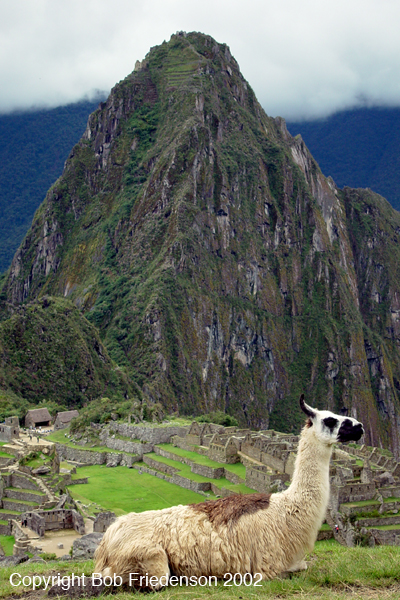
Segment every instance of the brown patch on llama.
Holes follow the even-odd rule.
[[[225,525],[229,523],[235,523],[241,516],[246,515],[253,514],[260,510],[268,509],[271,494],[257,493],[252,494],[235,494],[219,499],[205,502],[198,504],[191,504],[190,507],[197,512],[202,512],[206,514],[211,523],[215,525]]]

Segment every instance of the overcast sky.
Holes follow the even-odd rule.
[[[0,0],[0,73],[1,83],[0,112],[39,106],[55,106],[77,100],[98,90],[109,91],[112,86],[131,72],[137,59],[141,60],[152,46],[162,43],[178,30],[203,32],[228,45],[267,113],[272,116],[280,115],[288,119],[321,117],[341,109],[363,104],[400,106],[400,2],[395,0],[270,0],[183,0]]]

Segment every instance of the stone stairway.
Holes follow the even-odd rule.
[[[1,505],[0,510],[0,533],[4,534],[8,533],[8,522],[10,518],[20,522],[21,516],[24,512],[46,507],[47,503],[53,505],[57,501],[55,497],[41,481],[31,475],[15,469],[5,473],[3,471],[3,479],[5,483],[0,500]]]
[[[400,497],[394,497],[387,495],[385,498],[382,493],[390,494],[387,489],[381,487],[381,499],[375,499],[360,503],[355,502],[351,503],[345,503],[340,505],[340,513],[349,519],[359,536],[364,536],[370,540],[369,543],[380,545],[400,545]]]

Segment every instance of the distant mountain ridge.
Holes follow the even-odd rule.
[[[72,150],[60,179],[51,187],[13,261],[1,291],[3,331],[12,331],[1,366],[7,386],[24,398],[26,380],[15,391],[12,371],[21,367],[21,327],[7,325],[22,305],[40,306],[45,298],[63,314],[62,302],[72,303],[95,330],[112,362],[105,387],[127,396],[133,387],[140,396],[186,414],[206,413],[220,409],[236,416],[243,425],[289,431],[297,430],[303,419],[298,408],[299,393],[306,392],[308,403],[358,417],[365,425],[367,443],[389,446],[399,455],[400,451],[400,215],[384,199],[368,190],[338,189],[332,179],[325,177],[301,138],[289,135],[284,120],[267,117],[226,45],[200,33],[172,35],[171,40],[153,48],[134,72],[114,87],[108,99],[90,116],[85,133]],[[58,339],[54,352],[77,352],[70,335],[64,350]],[[79,380],[80,402],[85,402],[85,388]],[[43,335],[39,325],[31,335]]]
[[[295,122],[287,121],[287,127],[292,135],[301,134],[305,142],[324,173],[331,176],[339,187],[349,186],[353,187],[369,188],[386,198],[396,210],[400,211],[400,108],[374,108],[361,108],[337,112],[326,119]]]
[[[0,273],[8,268],[14,254],[30,226],[34,213],[44,198],[48,189],[61,174],[71,148],[80,138],[84,132],[89,114],[93,111],[104,98],[104,94],[100,94],[95,100],[83,101],[53,109],[41,109],[0,115]]]

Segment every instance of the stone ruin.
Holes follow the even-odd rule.
[[[327,521],[332,530],[332,534],[341,544],[352,545],[361,541],[364,543],[400,545],[400,464],[389,451],[365,446],[337,444],[333,453],[330,468],[331,494],[327,517]],[[225,428],[221,426],[193,422],[185,436],[173,436],[171,440],[175,446],[202,454],[217,462],[228,464],[243,463],[246,468],[245,485],[260,492],[280,491],[289,485],[293,473],[299,437],[295,435],[285,434],[270,430],[256,432],[234,427]]]
[[[104,533],[107,529],[116,519],[115,513],[110,511],[105,511],[107,512],[102,512],[97,514],[96,518],[93,523],[93,532],[100,533]]]
[[[53,510],[37,510],[23,513],[21,517],[24,522],[26,522],[27,526],[41,537],[43,537],[46,531],[50,530],[73,529],[82,535],[85,533],[85,525],[82,515],[74,509],[55,509]]]
[[[285,483],[289,481],[294,469],[294,463],[297,450],[298,436],[280,433],[270,430],[256,432],[245,429],[193,422],[185,436],[172,436],[172,443],[180,448],[197,452],[207,456],[214,461],[227,464],[243,463],[246,468],[246,486],[261,492],[267,492],[269,488],[280,489]]]
[[[114,422],[105,426],[95,426],[105,451],[87,450],[56,444],[61,458],[80,464],[103,464],[107,466],[126,465],[201,493],[210,490],[217,494],[225,495],[232,493],[229,489],[215,487],[212,480],[224,477],[234,483],[244,483],[250,488],[260,492],[271,492],[283,490],[288,486],[293,473],[299,437],[270,430],[254,431],[237,427],[224,427],[216,424],[195,422],[185,427],[172,425],[163,427]],[[348,446],[337,444],[333,453],[330,469],[331,495],[327,521],[331,528],[330,535],[334,535],[339,542],[351,545],[360,541],[381,544],[400,544],[400,480],[400,465],[388,451],[353,444]],[[221,467],[207,467],[185,458],[184,462],[191,463],[191,471],[210,478],[209,482],[198,482],[181,476],[177,469],[153,460],[146,455],[152,451],[167,458],[178,458],[157,444],[171,443],[177,447],[195,452],[221,464]],[[114,513],[103,513],[97,516],[94,532],[103,533],[115,518]],[[241,462],[245,467],[245,481],[222,466]],[[359,502],[368,504],[365,509],[360,506]]]
[[[0,442],[9,442],[15,439],[19,438],[20,431],[19,426],[19,420],[17,416],[12,417],[6,417],[5,422],[0,424]]]
[[[66,484],[71,483],[71,475],[60,475],[59,460],[56,452],[48,446],[40,449],[49,456],[49,466],[43,471],[49,478],[42,477],[40,469],[34,469],[23,464],[24,455],[28,456],[32,447],[24,445],[12,464],[0,469],[0,529],[0,534],[10,535],[12,530],[16,528],[17,521],[26,525],[41,537],[49,530],[72,528],[82,535],[86,532],[83,518],[75,508],[75,504],[67,493],[61,496],[55,496]],[[25,544],[24,540],[24,544],[17,546],[15,551],[19,552]],[[82,483],[85,481],[75,480]]]
[[[249,488],[265,493],[284,490],[289,484],[293,473],[299,437],[270,430],[254,431],[237,427],[227,427],[210,423],[201,423],[194,421],[189,427],[168,426],[164,427],[141,426],[114,422],[100,429],[100,439],[105,446],[119,451],[122,455],[114,454],[112,461],[104,455],[98,456],[94,452],[91,460],[111,466],[128,463],[124,452],[137,453],[137,457],[130,455],[130,466],[199,493],[210,490],[217,494],[227,495],[233,492],[224,488],[214,488],[212,480],[223,476],[235,483],[245,483]],[[331,496],[327,520],[337,541],[351,545],[361,539],[371,539],[375,543],[399,544],[400,530],[374,529],[374,526],[400,524],[400,516],[396,516],[400,509],[400,465],[388,451],[364,446],[337,444],[333,453],[330,470],[331,486]],[[147,457],[147,453],[154,452],[168,458],[177,458],[156,445],[169,442],[180,448],[206,456],[216,462],[228,465],[240,462],[246,467],[244,480],[234,476],[228,469],[204,467],[185,459],[193,472],[211,478],[209,483],[200,483],[180,476],[175,469]],[[378,509],[383,516],[380,521],[372,519],[370,513]],[[89,453],[76,456],[77,460],[89,460]],[[369,502],[366,509],[351,503]],[[399,500],[390,504],[389,499],[393,497]],[[69,448],[68,452],[84,452]],[[136,466],[136,460],[146,463]],[[365,513],[364,521],[360,515],[364,509]],[[99,533],[104,528],[99,523]],[[386,514],[390,510],[394,512]]]

